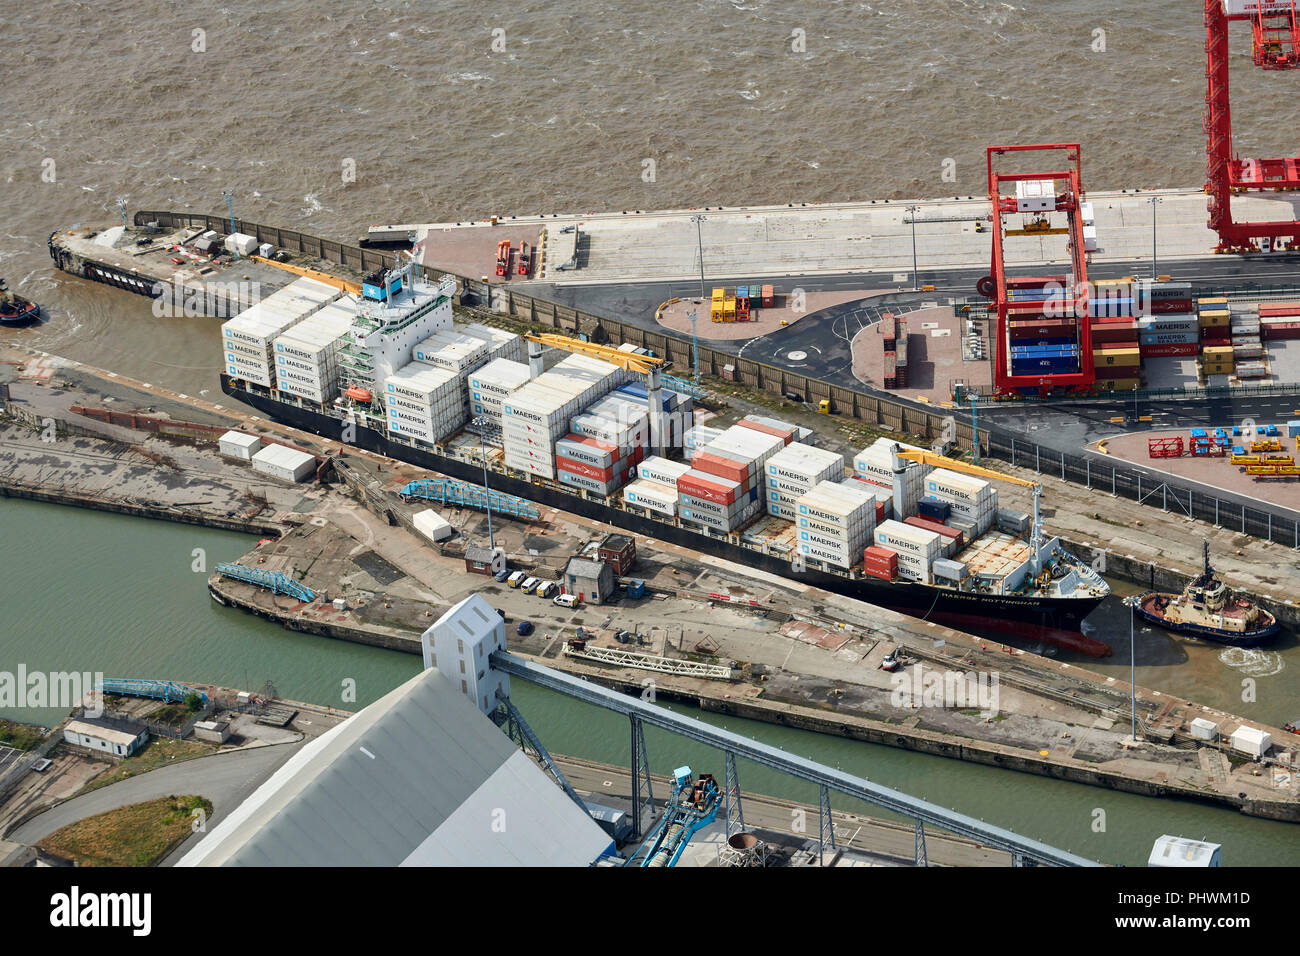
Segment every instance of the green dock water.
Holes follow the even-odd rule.
[[[193,570],[197,548],[209,570],[219,561],[238,559],[253,542],[249,536],[0,498],[0,521],[7,547],[0,582],[0,669],[101,671],[105,676],[160,678],[260,689],[269,679],[281,696],[352,709],[373,701],[417,671],[416,657],[292,632],[266,621],[218,605],[207,595],[204,572]],[[1226,865],[1300,865],[1300,827],[1249,818],[1230,810],[1177,801],[1155,800],[715,715],[698,716],[770,743],[1109,863],[1143,865],[1153,840],[1164,832],[1222,842]],[[629,729],[624,719],[516,681],[511,695],[552,751],[623,765],[628,763]],[[665,774],[684,764],[722,776],[721,755],[701,746],[649,728],[647,739],[652,770]],[[815,788],[742,761],[741,784],[749,790],[816,803]],[[49,725],[64,712],[0,709],[1,716]],[[342,699],[347,681],[356,681],[357,702]],[[1105,832],[1093,830],[1103,812]],[[857,810],[885,815],[863,804]],[[1237,686],[1230,671],[1223,681]]]

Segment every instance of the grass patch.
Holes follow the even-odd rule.
[[[204,797],[188,795],[165,797],[108,811],[63,827],[40,842],[40,847],[58,856],[73,860],[82,866],[118,866],[145,867],[154,865],[191,834],[195,810],[202,810],[205,815],[212,811],[212,803]]]
[[[43,737],[41,728],[26,724],[0,719],[0,743],[19,750],[30,750],[39,744]]]
[[[219,749],[216,745],[154,737],[138,754],[121,761],[107,771],[86,784],[79,793],[85,793],[169,764],[215,753]]]

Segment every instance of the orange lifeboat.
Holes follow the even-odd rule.
[[[346,389],[344,393],[347,397],[364,404],[370,404],[373,400],[373,396],[370,390],[356,386],[351,386]]]

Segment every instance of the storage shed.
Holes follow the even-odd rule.
[[[450,524],[437,512],[431,509],[426,509],[413,515],[412,522],[416,529],[434,542],[444,541],[452,535],[454,530]]]
[[[258,452],[250,459],[255,470],[282,480],[297,482],[304,481],[315,473],[317,465],[315,456],[283,445],[271,444]]]
[[[1263,756],[1272,748],[1271,735],[1267,732],[1243,725],[1233,732],[1230,739],[1230,743],[1233,750],[1255,757]]]
[[[64,727],[63,736],[67,743],[118,759],[132,756],[142,748],[149,738],[148,730],[141,728],[115,726],[103,721],[87,718],[69,721]]]
[[[222,435],[219,440],[219,448],[220,454],[241,459],[247,461],[251,461],[253,457],[262,447],[262,440],[256,436],[231,430]]]

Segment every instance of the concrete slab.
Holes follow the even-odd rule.
[[[989,360],[966,360],[963,349],[967,320],[955,315],[952,308],[931,308],[906,313],[909,333],[909,384],[907,388],[889,390],[895,395],[937,403],[951,401],[955,384],[959,381],[987,392],[992,382],[992,366]],[[871,387],[884,390],[883,367],[883,341],[879,323],[861,329],[854,338],[852,344],[854,378]],[[987,331],[981,322],[980,334],[986,338]]]

